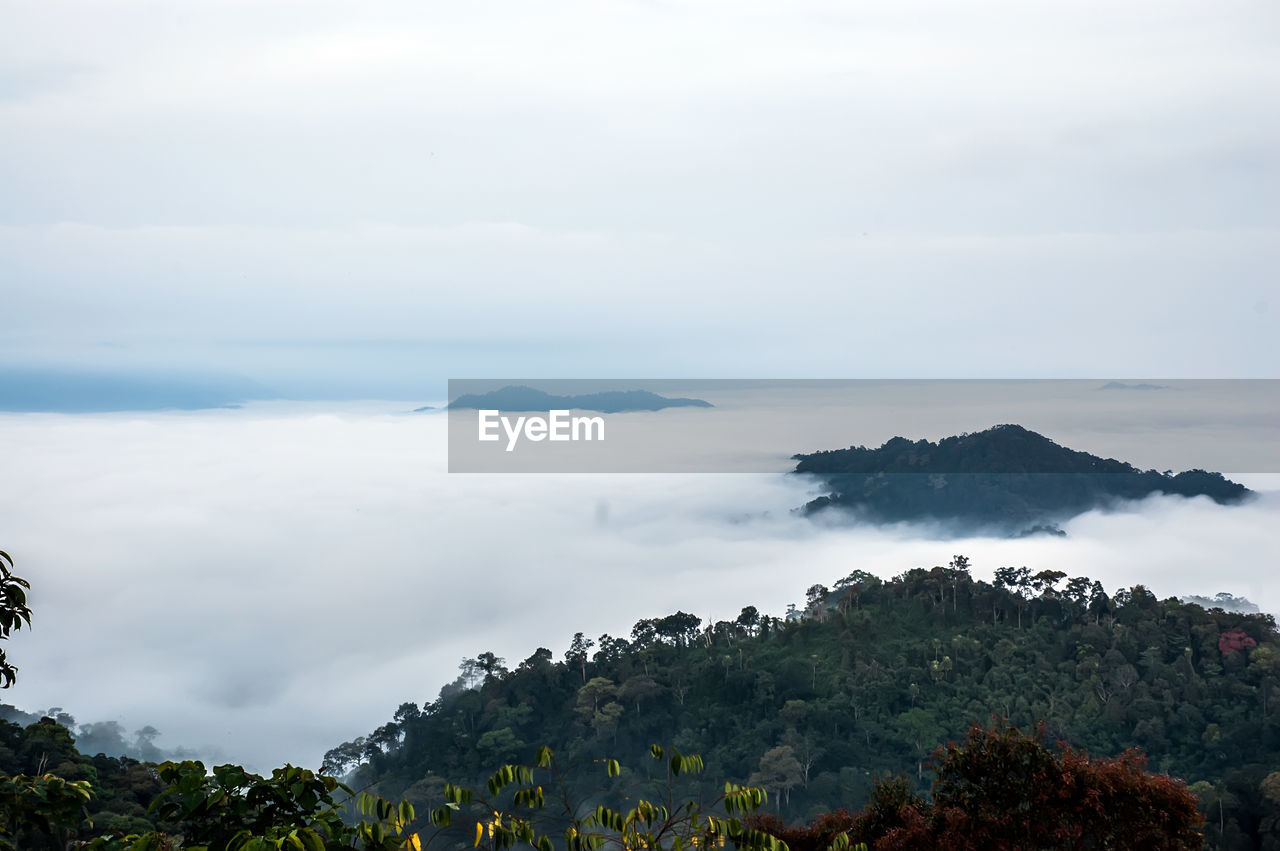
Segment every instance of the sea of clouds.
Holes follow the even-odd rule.
[[[805,520],[791,511],[817,493],[814,482],[779,474],[625,475],[463,475],[447,473],[445,417],[407,414],[409,403],[318,405],[272,403],[236,410],[104,415],[0,415],[0,544],[30,583],[35,628],[14,637],[7,649],[21,676],[3,699],[31,711],[61,705],[83,722],[112,719],[160,728],[162,747],[184,746],[263,771],[286,761],[315,766],[325,750],[387,721],[400,702],[430,700],[457,675],[458,660],[489,649],[514,665],[543,645],[560,657],[574,632],[628,636],[635,621],[681,609],[711,619],[731,619],[747,604],[778,616],[814,582],[830,584],[857,568],[888,576],[968,555],[979,578],[1006,564],[1100,578],[1109,590],[1143,582],[1161,596],[1228,591],[1280,612],[1280,577],[1272,564],[1280,542],[1280,485],[1274,476],[1235,477],[1264,492],[1250,504],[1226,508],[1204,499],[1153,498],[1118,512],[1091,512],[1066,524],[1067,538],[948,540],[919,527],[861,528]]]

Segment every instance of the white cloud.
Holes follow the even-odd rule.
[[[444,474],[443,418],[269,407],[188,414],[84,416],[8,415],[0,418],[0,433],[8,450],[0,476],[0,542],[32,584],[35,629],[11,641],[10,654],[21,669],[18,687],[6,699],[28,708],[63,705],[83,721],[118,718],[131,728],[149,722],[165,732],[161,744],[218,747],[226,757],[264,769],[284,761],[316,763],[325,749],[382,724],[401,701],[429,701],[455,675],[458,659],[489,649],[515,663],[542,644],[560,655],[575,630],[626,636],[635,620],[681,609],[716,619],[733,618],[744,604],[779,613],[813,582],[830,583],[858,567],[887,576],[966,553],[983,575],[1006,563],[1094,576],[1111,588],[1142,582],[1164,595],[1228,590],[1280,610],[1280,587],[1267,561],[1278,545],[1275,498],[1228,510],[1200,501],[1154,500],[1131,512],[1077,518],[1067,539],[931,541],[917,530],[863,531],[809,525],[788,513],[807,498],[806,483],[771,476],[469,476]]]

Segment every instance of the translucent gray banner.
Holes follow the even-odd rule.
[[[862,446],[876,448],[896,437],[933,441],[1012,423],[1072,450],[1130,463],[1141,470],[1205,470],[1229,473],[1280,473],[1280,380],[1095,379],[1091,380],[932,380],[454,379],[449,381],[449,471],[456,473],[691,473],[780,472],[795,469],[797,454]],[[1026,473],[1060,473],[1060,469],[1036,469],[1034,460]]]

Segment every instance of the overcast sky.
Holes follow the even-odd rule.
[[[0,285],[4,290],[3,362],[186,366],[242,373],[280,392],[421,396],[445,377],[518,375],[1215,377],[1274,376],[1280,182],[1280,10],[1271,2],[692,2],[95,2],[0,4]]]
[[[128,371],[161,369],[242,376],[277,394],[439,400],[447,377],[1277,377],[1275,278],[1280,262],[1280,5],[1261,2],[750,2],[430,2],[0,1],[0,372],[43,367]],[[692,606],[700,616],[731,617],[748,602],[778,611],[813,581],[833,581],[858,566],[888,575],[949,559],[953,543],[795,526],[785,511],[807,497],[802,486],[776,478],[468,479],[445,475],[443,435],[386,407],[364,414],[0,415],[0,542],[32,581],[37,630],[11,643],[22,679],[5,699],[33,709],[54,702],[86,719],[157,725],[167,746],[212,744],[260,769],[287,759],[315,764],[324,749],[384,722],[402,700],[431,700],[461,658],[490,648],[515,664],[542,642],[560,654],[573,631],[626,633],[634,620]],[[965,544],[981,572],[1008,563],[1097,574],[1112,584],[1150,580],[1160,593],[1236,591],[1276,607],[1274,501],[1237,509],[1164,501],[1124,517],[1082,517],[1067,540]],[[546,603],[495,628],[494,614],[533,599]],[[770,508],[773,520],[728,522]]]

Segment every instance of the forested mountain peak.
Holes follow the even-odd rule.
[[[628,638],[576,636],[560,659],[543,647],[515,666],[489,652],[461,661],[460,676],[433,700],[402,703],[386,725],[328,752],[326,765],[385,795],[427,803],[447,779],[479,782],[493,764],[529,759],[534,747],[550,744],[569,766],[642,753],[655,741],[703,755],[711,775],[765,786],[778,813],[789,822],[866,802],[874,778],[902,771],[922,790],[929,756],[939,744],[962,738],[969,724],[1002,716],[1029,730],[1044,720],[1047,736],[1108,757],[1139,746],[1157,771],[1172,773],[1225,801],[1219,836],[1255,835],[1267,804],[1262,784],[1280,762],[1280,641],[1273,616],[1225,611],[1158,597],[1142,585],[1110,594],[1092,578],[1024,567],[1001,567],[991,583],[972,577],[968,560],[958,556],[944,566],[913,569],[886,581],[858,569],[831,585],[812,585],[803,604],[776,618],[748,606],[735,619],[707,622],[685,612],[637,621]],[[594,783],[589,768],[569,782]]]
[[[900,436],[892,437],[876,450],[861,446],[796,455],[792,459],[798,461],[796,472],[832,473],[1091,473],[1139,473],[1138,469],[1130,464],[1063,447],[1048,437],[1016,424],[1000,424],[981,431],[943,438],[936,443],[925,439],[913,440]]]
[[[1090,509],[1110,507],[1119,501],[1140,499],[1158,493],[1189,497],[1206,495],[1221,505],[1239,502],[1252,492],[1219,474],[1197,469],[1178,473],[1141,470],[1132,464],[1064,447],[1044,435],[1015,424],[1001,424],[982,431],[943,438],[936,442],[895,436],[874,450],[863,446],[795,455],[795,473],[819,475],[829,493],[805,505],[808,514],[832,507],[848,509],[867,522],[938,521],[951,524],[959,532],[992,531],[1016,536],[1034,528],[1053,529],[1053,525]]]

